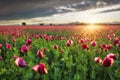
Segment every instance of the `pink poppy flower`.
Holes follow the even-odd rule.
[[[52,41],[54,40],[54,36],[52,35],[48,37],[50,38],[49,39]]]
[[[32,71],[33,70],[41,74],[47,74],[48,72],[46,68],[46,65],[44,63],[40,63],[40,64],[32,67]]]
[[[84,43],[85,42],[84,39],[82,39],[77,42],[79,43]]]
[[[106,48],[110,50],[111,48],[112,50],[112,44],[109,45],[108,44]]]
[[[116,54],[111,53],[106,56],[115,60],[116,58]]]
[[[67,45],[68,47],[72,45],[73,43],[73,41],[72,40],[68,40],[66,43],[66,47]]]
[[[95,57],[94,60],[96,63],[101,63],[102,61],[102,59],[98,57]]]
[[[26,44],[27,45],[33,44],[32,43],[32,39],[27,39]]]
[[[18,67],[26,67],[27,65],[25,61],[21,58],[16,58],[15,63]]]
[[[115,45],[119,43],[119,38],[117,36],[115,39],[114,37],[113,44]]]
[[[11,44],[7,43],[6,46],[7,49],[11,49],[12,48]]]
[[[118,46],[116,47],[120,47],[120,40],[119,43],[115,44]]]
[[[38,49],[37,54],[40,58],[43,58],[44,56],[43,52],[39,50]]]
[[[96,46],[98,44],[94,41],[90,42],[92,46]]]
[[[111,36],[109,35],[107,35],[107,39],[110,40],[111,40]]]
[[[25,45],[24,44],[21,48],[21,52],[24,53],[28,51],[28,47]]]

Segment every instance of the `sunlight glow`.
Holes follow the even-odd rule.
[[[101,30],[101,26],[92,24],[85,26],[84,30],[89,33],[94,33],[98,31],[99,30]]]
[[[95,24],[99,22],[100,21],[98,21],[94,19],[93,21],[93,19],[91,20],[87,23],[94,24]]]

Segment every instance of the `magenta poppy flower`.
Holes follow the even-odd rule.
[[[77,42],[81,43],[84,43],[85,42],[84,39],[82,39]]]
[[[110,50],[111,48],[112,50],[112,44],[109,45],[108,44],[106,48]]]
[[[49,41],[49,36],[46,36],[45,39],[47,41]]]
[[[50,38],[49,39],[52,41],[54,40],[54,36],[52,35],[48,37]]]
[[[1,49],[3,45],[0,43],[0,47]]]
[[[115,60],[116,58],[116,54],[111,53],[106,56]]]
[[[103,50],[105,50],[107,47],[108,46],[104,43],[100,45],[100,49]]]
[[[117,36],[115,39],[114,37],[113,44],[116,45],[119,43],[119,38]]]
[[[116,35],[114,33],[110,36],[115,37]]]
[[[120,47],[120,40],[119,43],[115,44],[118,46],[116,47]]]
[[[66,43],[66,47],[67,45],[68,47],[72,45],[73,43],[73,41],[72,40],[68,40]]]
[[[103,50],[106,52],[108,52],[108,49],[106,48]]]
[[[26,67],[27,65],[25,61],[21,58],[16,58],[15,63],[18,67]]]
[[[89,48],[90,47],[86,44],[82,44],[81,48],[84,49],[88,50]]]
[[[96,46],[98,44],[94,41],[90,42],[92,46]]]
[[[54,49],[58,49],[58,45],[54,45],[53,47]]]
[[[43,58],[44,56],[43,52],[39,50],[38,49],[37,54],[40,58]]]
[[[26,45],[28,45],[32,44],[32,39],[27,39],[26,41]]]
[[[102,61],[102,59],[98,57],[95,57],[94,60],[96,63],[101,63]]]
[[[11,49],[12,47],[12,45],[8,43],[7,42],[6,47],[7,49]]]
[[[28,51],[28,47],[25,45],[24,44],[21,48],[21,52],[24,53]]]
[[[113,58],[107,57],[105,57],[102,63],[102,66],[108,67],[113,65],[114,61]]]
[[[110,40],[111,40],[111,36],[109,35],[107,35],[107,39]]]
[[[41,74],[47,74],[48,72],[46,68],[46,65],[44,63],[40,63],[40,64],[32,67],[32,71],[33,70]]]
[[[37,38],[40,38],[40,36],[41,35],[37,34],[36,33],[35,38],[39,39]]]
[[[39,65],[35,65],[37,66],[33,66],[32,69],[33,70],[37,72],[38,72]]]

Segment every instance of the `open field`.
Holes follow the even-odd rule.
[[[113,26],[115,25],[104,25],[106,26],[99,25],[95,25],[77,26],[73,25],[71,26],[0,26],[0,80],[57,80],[109,80],[120,80],[120,27],[119,25]]]

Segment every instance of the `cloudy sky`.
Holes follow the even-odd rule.
[[[48,23],[63,23],[76,22],[80,22],[97,23],[112,23],[119,22],[120,24],[120,0],[0,0],[0,25],[12,25],[21,24],[21,22],[26,22],[27,24],[31,24]]]

